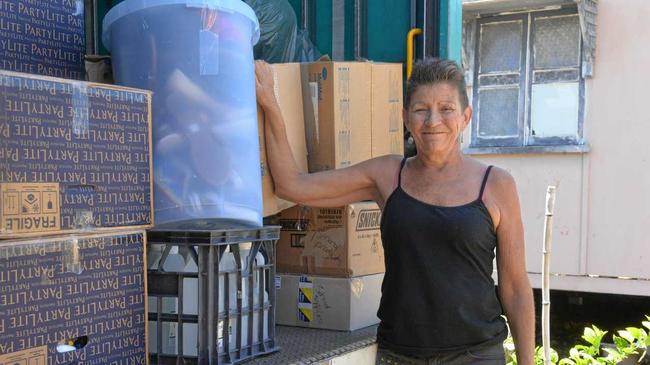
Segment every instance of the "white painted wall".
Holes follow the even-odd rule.
[[[585,126],[588,131],[587,137],[594,150],[588,155],[589,195],[587,269],[589,273],[604,275],[650,278],[650,144],[650,117],[648,113],[650,90],[650,48],[644,45],[650,44],[650,2],[646,0],[600,0],[599,5],[597,49],[594,78],[587,84],[589,92]],[[645,294],[650,296],[650,286]]]
[[[643,295],[650,296],[650,141],[650,46],[650,0],[599,0],[596,57],[593,78],[586,80],[585,138],[592,151],[582,154],[473,155],[473,157],[506,169],[512,173],[518,184],[526,233],[527,267],[535,286],[539,288],[539,280],[534,279],[541,270],[541,253],[546,185],[553,184],[558,186],[553,235],[551,272],[570,275],[553,277],[553,281],[559,289]],[[598,280],[587,275],[646,279],[633,282],[616,279]],[[467,132],[463,143],[470,141]]]

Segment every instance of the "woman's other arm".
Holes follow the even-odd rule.
[[[525,265],[525,253],[524,234],[519,199],[514,179],[509,173],[500,169],[494,169],[494,175],[490,179],[492,183],[488,185],[498,208],[499,216],[496,224],[497,246],[498,292],[515,342],[518,364],[522,365],[533,364],[535,342],[534,335],[535,329],[534,300]]]

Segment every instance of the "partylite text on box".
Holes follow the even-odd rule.
[[[81,80],[84,80],[84,56],[85,52],[84,13],[83,1],[77,0],[0,0],[0,69],[35,74]]]
[[[151,94],[145,91],[41,77],[35,77],[0,71],[0,199],[2,206],[0,236],[13,236],[36,232],[50,232],[91,227],[103,228],[151,225],[151,205],[150,110]]]
[[[145,307],[144,234],[141,230],[122,233],[79,236],[75,238],[41,239],[0,242],[0,355],[0,363],[12,356],[16,357],[25,356],[23,351],[47,347],[39,356],[47,356],[47,364],[65,364],[81,361],[85,364],[106,364],[131,358],[135,364],[144,364],[145,354]],[[68,353],[56,353],[56,345],[65,339],[74,339],[82,336],[88,336],[88,344],[81,350]]]

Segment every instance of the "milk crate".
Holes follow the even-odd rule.
[[[148,232],[148,279],[149,313],[148,318],[149,340],[149,356],[151,364],[234,364],[278,350],[275,333],[275,246],[279,236],[280,227],[253,228],[236,226],[234,228],[215,230],[152,230]]]

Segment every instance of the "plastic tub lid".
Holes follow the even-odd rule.
[[[205,8],[229,12],[235,12],[243,15],[250,19],[254,26],[253,36],[251,40],[252,45],[256,44],[260,37],[259,21],[253,9],[241,0],[126,0],[113,7],[106,15],[103,20],[103,28],[102,41],[106,49],[110,51],[111,46],[110,41],[110,29],[113,23],[122,17],[137,11],[157,6],[172,5],[185,5],[188,7],[194,7]]]

